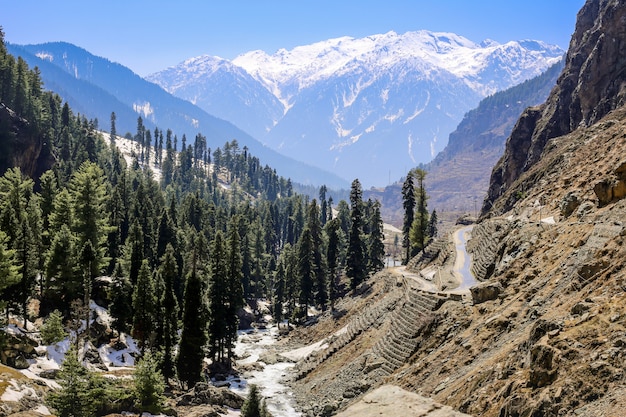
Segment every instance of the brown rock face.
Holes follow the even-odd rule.
[[[0,175],[3,175],[6,170],[10,167],[16,166],[20,168],[23,173],[37,181],[41,174],[51,167],[54,162],[54,158],[50,151],[50,146],[41,135],[32,133],[28,121],[19,117],[2,103],[0,103],[0,125],[9,125],[8,136],[2,138],[4,144],[0,151]]]
[[[494,203],[515,180],[538,161],[546,145],[551,139],[570,133],[581,125],[588,126],[596,122],[613,110],[626,103],[626,0],[588,0],[578,14],[576,28],[571,40],[566,59],[565,67],[547,101],[539,107],[527,109],[521,117],[506,143],[505,153],[493,170],[487,199],[483,207],[483,213],[487,212]],[[511,203],[509,201],[503,209],[508,210]]]

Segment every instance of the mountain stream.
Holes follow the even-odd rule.
[[[260,394],[266,401],[268,411],[275,417],[300,417],[301,413],[295,410],[295,400],[289,387],[283,383],[294,363],[282,360],[281,356],[274,356],[272,346],[276,340],[278,330],[275,325],[267,329],[252,329],[240,331],[235,348],[235,353],[239,359],[236,364],[241,367],[249,366],[251,370],[242,372],[242,378],[230,380],[230,389],[246,397],[251,383],[258,386]],[[265,358],[270,357],[278,359],[276,361]],[[266,360],[271,363],[265,363]]]

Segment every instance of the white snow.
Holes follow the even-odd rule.
[[[133,110],[141,115],[145,118],[149,117],[150,115],[154,113],[154,110],[150,102],[138,102],[133,104]]]
[[[314,352],[321,350],[325,350],[329,346],[324,339],[310,345],[306,346],[286,352],[281,353],[281,356],[293,361],[297,361],[301,360],[305,358]]]
[[[127,369],[135,365],[135,357],[140,353],[134,340],[131,336],[124,334],[120,334],[120,341],[128,346],[128,349],[116,350],[107,345],[103,345],[97,348],[104,363],[108,368]]]
[[[42,51],[35,54],[37,57],[43,60],[48,60],[46,61],[52,62],[54,58],[54,57],[51,53]]]
[[[52,415],[52,414],[47,407],[43,405],[39,405],[39,406],[32,410],[33,411],[37,413],[39,413],[43,415]]]
[[[430,91],[426,91],[427,96],[426,100],[423,106],[415,109],[414,113],[407,117],[403,123],[406,124],[410,122],[426,110],[430,102],[431,94],[430,96]]]
[[[294,104],[294,98],[301,91],[330,78],[348,74],[355,80],[340,93],[339,99],[344,109],[352,106],[362,91],[392,72],[403,78],[411,70],[421,73],[420,78],[433,79],[446,72],[460,78],[471,88],[483,96],[489,95],[498,90],[519,83],[540,73],[559,59],[565,53],[559,47],[536,41],[513,41],[502,44],[489,40],[478,44],[454,33],[436,32],[422,30],[399,34],[393,31],[361,38],[339,37],[296,47],[290,50],[280,49],[272,54],[259,50],[247,52],[230,61],[218,57],[206,55],[190,58],[176,66],[150,76],[150,80],[173,92],[210,77],[219,70],[242,76],[246,73],[258,81],[283,104],[285,115]],[[509,69],[506,80],[495,83],[488,77],[482,77],[483,72],[500,64]],[[152,114],[150,103],[136,103],[135,110],[146,115]],[[388,100],[389,90],[382,88],[380,95],[384,103]],[[390,71],[393,67],[400,71]]]
[[[266,400],[268,409],[274,417],[298,417],[302,415],[296,411],[293,405],[294,401],[290,389],[281,382],[294,364],[289,362],[280,362],[270,365],[265,365],[262,370],[252,371],[244,375],[246,379],[230,380],[230,389],[243,395],[247,395],[249,384],[256,384],[259,388],[261,394]],[[276,327],[272,327],[268,330],[256,330],[239,332],[239,336],[235,348],[235,354],[242,360],[237,360],[237,364],[243,365],[257,362],[267,348],[275,343],[278,331]]]
[[[391,32],[362,38],[342,37],[296,47],[289,51],[282,49],[271,55],[259,50],[245,53],[234,59],[231,63],[244,69],[263,84],[280,99],[285,99],[284,86],[290,86],[301,90],[329,77],[349,72],[358,67],[375,63],[379,74],[384,74],[386,70],[400,62],[407,62],[416,67],[422,68],[424,74],[433,76],[433,70],[444,70],[464,79],[470,87],[485,96],[496,91],[496,86],[484,85],[480,79],[481,72],[498,59],[514,65],[509,74],[513,85],[539,73],[559,59],[563,52],[560,48],[541,42],[532,43],[536,48],[532,49],[523,46],[526,41],[513,41],[502,44],[492,41],[476,43],[456,34],[421,30],[402,34]],[[346,106],[352,105],[359,91],[374,82],[377,77],[373,77],[364,82],[361,77],[353,87],[350,96],[344,96]],[[191,62],[181,64],[182,69]]]

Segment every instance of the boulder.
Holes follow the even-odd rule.
[[[499,295],[503,292],[503,288],[501,283],[496,281],[497,282],[486,282],[478,284],[470,288],[471,293],[474,306],[488,301],[497,299]]]
[[[571,308],[570,313],[573,315],[580,315],[587,311],[591,308],[591,304],[590,303],[582,302],[578,302]]]
[[[561,215],[565,218],[570,216],[581,204],[580,198],[577,192],[571,191],[566,194],[561,201],[559,206]]]
[[[590,201],[586,201],[579,206],[576,212],[576,216],[580,222],[581,221],[582,221],[585,216],[589,213],[590,213],[595,209],[595,205],[591,202]]]
[[[0,353],[0,361],[5,365],[19,369],[25,369],[29,367],[28,360],[34,358],[36,355],[36,347],[39,346],[38,342],[32,339],[26,334],[15,331],[4,333],[5,341],[4,349]]]
[[[208,405],[203,405],[201,406],[196,406],[192,408],[185,415],[185,417],[221,417],[223,414],[218,413],[216,409],[212,406]]]
[[[558,355],[555,349],[551,346],[543,344],[537,344],[530,350],[530,371],[528,385],[533,388],[540,388],[548,385],[555,381],[557,377],[557,359]]]
[[[233,392],[226,388],[218,388],[203,382],[198,382],[192,390],[184,394],[177,399],[177,406],[202,405],[211,405],[226,406],[235,409],[240,409],[242,406],[245,399],[241,396]]]
[[[106,371],[108,370],[107,366],[104,363],[97,348],[89,341],[85,346],[84,357],[84,361],[90,366],[95,369]]]

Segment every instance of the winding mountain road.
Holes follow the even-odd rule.
[[[453,271],[454,275],[459,279],[460,285],[455,289],[457,290],[461,289],[468,290],[472,286],[476,284],[476,281],[470,269],[471,263],[471,258],[466,250],[466,244],[468,239],[468,235],[471,235],[474,225],[470,225],[457,230],[453,235],[456,251],[456,259]]]
[[[456,251],[456,260],[453,268],[451,272],[457,280],[458,286],[448,289],[442,291],[447,292],[457,292],[461,291],[465,292],[469,291],[469,288],[477,283],[470,269],[471,263],[471,258],[466,249],[466,243],[470,236],[474,226],[470,225],[461,228],[455,231],[452,236]],[[411,279],[420,289],[430,292],[442,292],[440,280],[441,273],[440,268],[434,269],[428,267],[418,273],[407,270],[405,266],[391,268],[395,273],[400,275],[404,278]],[[434,279],[423,279],[426,275],[431,275]]]

